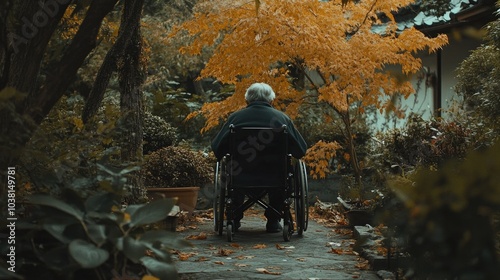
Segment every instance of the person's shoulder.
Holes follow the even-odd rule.
[[[275,114],[279,115],[288,120],[291,118],[284,112],[280,110],[273,107],[271,107],[271,108]]]

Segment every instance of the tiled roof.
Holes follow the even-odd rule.
[[[431,26],[438,24],[446,23],[451,21],[454,15],[455,15],[475,5],[480,1],[477,0],[451,0],[450,7],[451,9],[441,16],[430,15],[426,15],[422,10],[413,18],[413,23],[416,28],[422,27]]]
[[[421,6],[421,0],[399,11],[395,16],[399,31],[412,27],[422,30],[429,30],[442,27],[449,26],[453,24],[459,23],[459,16],[481,7],[488,7],[489,14],[491,15],[495,0],[450,0],[450,9],[440,16],[435,15],[422,11]],[[386,25],[384,24],[372,26],[373,32],[381,34],[386,31]]]
[[[445,13],[441,16],[434,15],[427,13],[423,11],[416,12],[414,11],[419,10],[419,4],[415,4],[409,9],[405,12],[401,13],[397,15],[398,20],[398,24],[399,30],[403,30],[409,27],[423,28],[447,23],[451,22],[454,16],[463,11],[470,8],[479,3],[479,0],[450,0],[450,10]]]

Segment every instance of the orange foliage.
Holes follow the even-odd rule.
[[[445,34],[430,39],[413,27],[399,32],[392,13],[412,3],[412,0],[362,0],[358,1],[278,0],[267,1],[212,0],[200,2],[192,19],[174,29],[171,37],[185,30],[194,37],[193,43],[180,49],[185,54],[199,55],[204,47],[216,45],[214,53],[201,73],[201,77],[214,77],[223,83],[236,85],[234,96],[220,102],[205,104],[199,112],[207,118],[203,132],[216,126],[232,112],[245,106],[244,92],[251,83],[258,81],[270,84],[277,94],[277,107],[292,116],[296,115],[306,96],[315,98],[315,102],[324,102],[337,112],[345,112],[353,103],[362,101],[362,106],[375,106],[383,112],[390,104],[381,97],[390,97],[396,93],[408,96],[415,92],[409,80],[403,80],[385,70],[388,65],[399,65],[403,75],[415,74],[421,67],[421,60],[415,56],[416,52],[426,50],[432,53],[447,43]],[[315,94],[292,88],[284,62],[302,61],[300,67],[307,70],[309,83]],[[382,26],[380,15],[388,17],[384,34],[373,33],[373,26]],[[321,164],[315,168],[321,177],[325,174]],[[323,150],[314,148],[311,152]]]
[[[75,12],[76,4],[69,6],[65,11],[64,15],[61,21],[61,31],[60,35],[62,40],[71,40],[77,32],[85,16],[86,8],[78,12]],[[118,35],[119,21],[115,20],[112,20],[108,17],[104,18],[103,23],[99,31],[99,35],[98,39],[99,41],[103,40],[109,43],[114,43]]]
[[[329,160],[335,156],[335,151],[341,147],[337,142],[328,142],[320,141],[312,147],[308,149],[303,161],[310,163],[310,173],[315,179],[319,176],[321,178],[325,178],[327,173],[328,173],[330,164]]]

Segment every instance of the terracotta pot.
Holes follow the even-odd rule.
[[[200,188],[198,187],[176,187],[174,188],[147,188],[147,191],[149,199],[152,200],[164,198],[172,198],[176,197],[177,201],[176,205],[178,205],[182,211],[187,211],[190,213],[195,209]]]

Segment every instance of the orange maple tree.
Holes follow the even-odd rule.
[[[445,34],[430,39],[413,27],[399,31],[393,14],[414,1],[407,0],[371,0],[349,1],[288,0],[256,1],[213,0],[200,2],[193,18],[174,29],[172,36],[184,30],[195,38],[190,45],[181,48],[182,52],[193,55],[200,54],[204,47],[215,45],[215,51],[200,74],[201,78],[213,77],[222,83],[235,85],[235,93],[223,101],[204,104],[200,111],[195,112],[192,116],[200,113],[207,118],[202,133],[216,126],[231,113],[245,106],[244,93],[248,86],[256,81],[269,83],[277,94],[277,107],[295,118],[300,112],[299,108],[305,103],[326,104],[330,112],[323,112],[331,116],[335,114],[342,120],[346,147],[356,178],[360,178],[360,167],[356,155],[353,139],[351,110],[362,112],[368,106],[375,106],[382,112],[391,106],[390,97],[397,93],[407,97],[415,91],[408,78],[403,80],[392,74],[386,67],[399,67],[401,73],[407,76],[421,69],[421,61],[416,55],[418,51],[427,50],[432,53],[448,42]],[[313,175],[324,177],[328,166],[328,161],[339,146],[337,143],[321,142],[309,149],[306,159],[315,159],[308,162]],[[308,83],[305,88],[295,86],[288,67],[291,63],[302,71]],[[384,32],[373,32],[375,26]]]

